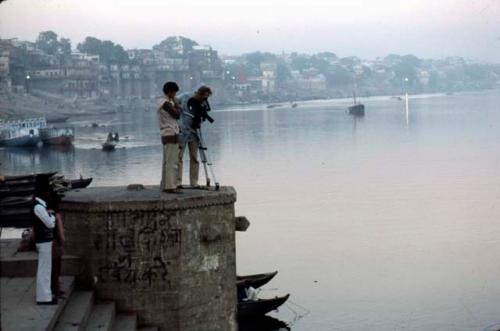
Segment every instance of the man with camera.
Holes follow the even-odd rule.
[[[178,188],[182,188],[183,161],[183,157],[186,146],[188,147],[190,159],[190,186],[195,188],[198,187],[199,169],[199,164],[198,151],[200,144],[198,133],[201,127],[201,123],[206,120],[213,124],[214,120],[208,113],[211,109],[207,99],[212,95],[212,90],[207,86],[201,86],[188,101],[186,106],[183,110],[181,122],[180,147],[178,167]]]

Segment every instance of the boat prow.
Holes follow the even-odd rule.
[[[255,316],[261,316],[275,310],[288,300],[290,295],[288,293],[287,295],[279,297],[268,299],[262,299],[242,301],[238,302],[238,318],[243,319]]]
[[[240,287],[248,287],[250,286],[254,288],[258,288],[266,284],[277,275],[278,271],[274,271],[274,272],[258,274],[249,275],[241,276],[237,276],[237,286]]]

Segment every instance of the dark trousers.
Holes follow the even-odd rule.
[[[53,295],[58,295],[61,290],[60,286],[60,282],[59,278],[61,274],[62,264],[63,247],[58,240],[54,240],[52,250],[52,261],[51,284],[51,288]]]

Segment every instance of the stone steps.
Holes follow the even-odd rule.
[[[3,271],[0,279],[1,321],[1,325],[0,329],[4,331],[52,331],[57,320],[64,310],[70,300],[60,299],[57,305],[50,305],[42,306],[36,304],[35,296],[36,286],[36,279],[33,277],[3,277]],[[67,296],[72,296],[74,285],[74,277],[61,277],[61,289],[65,291]]]
[[[115,322],[113,326],[113,331],[136,331],[137,329],[137,315],[135,314],[117,314],[115,320]]]
[[[38,256],[36,251],[18,252],[17,249],[21,240],[19,239],[2,239],[0,244],[1,249],[0,254],[0,268],[2,277],[36,277],[37,261]],[[62,275],[77,276],[80,270],[80,261],[79,257],[70,255],[64,255],[62,258]]]
[[[85,330],[88,331],[112,331],[113,324],[115,319],[116,310],[114,301],[107,303],[102,303],[94,305]]]
[[[118,313],[114,302],[96,302],[94,291],[83,291],[75,290],[75,276],[80,273],[81,259],[75,256],[64,256],[62,263],[63,274],[72,276],[61,276],[61,289],[65,291],[65,299],[59,299],[58,305],[49,305],[45,306],[37,305],[35,300],[37,259],[37,252],[17,252],[20,239],[1,239],[0,244],[0,267],[1,275],[0,279],[1,319],[0,331],[81,331],[90,330],[107,331],[155,331],[159,329],[152,327],[139,328],[137,315],[133,313]]]
[[[93,292],[89,291],[75,291],[69,299],[66,307],[59,317],[56,325],[54,331],[134,331],[138,330],[149,331],[158,331],[157,327],[147,327],[139,328],[137,316],[135,313],[123,313],[117,312],[115,302],[95,302],[95,297]]]
[[[76,291],[69,297],[67,306],[59,317],[54,329],[57,331],[80,331],[84,330],[93,307],[94,297],[94,293],[90,291]]]

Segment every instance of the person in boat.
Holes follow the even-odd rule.
[[[258,299],[258,290],[257,290],[251,286],[250,285],[247,280],[242,280],[244,281],[237,281],[237,294],[238,300],[239,302],[244,301],[254,301]]]
[[[188,147],[190,159],[190,187],[198,187],[199,169],[199,157],[198,159],[199,142],[198,131],[201,127],[201,123],[205,121],[214,122],[214,120],[208,113],[211,109],[208,100],[212,93],[211,87],[206,86],[201,86],[187,102],[186,109],[183,109],[181,121],[180,147],[179,158],[178,179],[177,177],[178,188],[182,188],[183,162],[183,158],[186,147]]]
[[[179,193],[181,192],[177,187],[177,180],[179,157],[179,147],[178,138],[180,130],[177,120],[180,118],[181,108],[176,96],[179,89],[178,85],[174,82],[168,82],[164,84],[163,89],[164,97],[158,109],[161,139],[163,148],[162,177],[160,187],[162,191],[169,193]]]
[[[36,277],[36,301],[38,305],[52,305],[57,304],[57,298],[53,296],[51,288],[52,258],[52,249],[56,219],[54,210],[48,208],[47,204],[53,196],[48,183],[36,183],[35,204],[33,211],[35,242],[38,253],[38,261]]]
[[[109,142],[114,141],[118,142],[119,140],[119,136],[117,132],[109,132],[107,137],[107,141]]]

